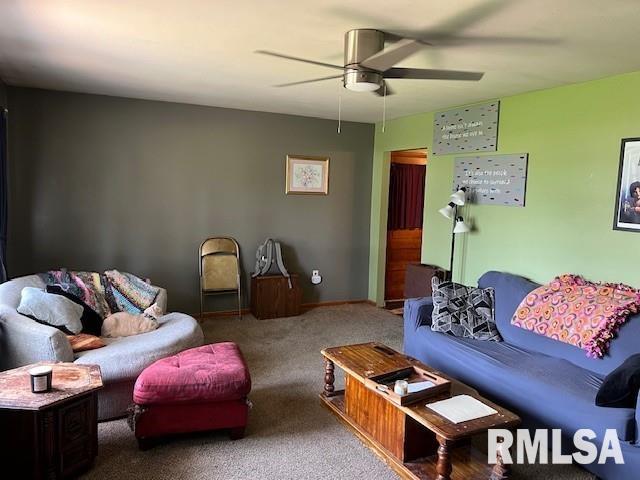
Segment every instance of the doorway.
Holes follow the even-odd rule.
[[[385,267],[385,307],[393,309],[401,306],[404,299],[405,278],[407,265],[411,263],[420,263],[421,258],[423,223],[423,217],[427,156],[427,149],[413,149],[391,152],[387,230],[386,262]]]

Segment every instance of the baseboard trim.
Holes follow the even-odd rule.
[[[361,299],[357,300],[349,300],[331,301],[308,303],[301,304],[301,311],[305,312],[315,308],[345,305],[360,304],[365,304],[376,307],[376,303],[367,299]],[[237,310],[227,310],[223,311],[205,312],[201,315],[197,314],[191,315],[200,322],[211,318],[215,318],[231,316],[236,316],[238,312]],[[240,311],[244,315],[250,313],[250,309],[244,308]]]
[[[224,311],[205,312],[201,315],[197,314],[193,314],[192,316],[199,321],[202,321],[211,318],[223,317],[228,316],[238,316],[238,310],[226,310]],[[249,314],[250,310],[247,308],[242,308],[241,311],[242,315]]]
[[[365,299],[361,299],[357,300],[351,300],[331,301],[311,303],[306,303],[301,305],[302,311],[307,311],[315,308],[324,307],[345,305],[360,304],[367,304],[375,306],[375,303]]]

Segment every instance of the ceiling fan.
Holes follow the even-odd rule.
[[[285,87],[333,79],[342,78],[344,87],[350,90],[360,92],[372,92],[381,96],[389,95],[393,92],[384,80],[388,79],[455,80],[470,81],[478,81],[483,77],[483,73],[465,71],[409,68],[395,67],[396,64],[423,48],[431,46],[427,41],[405,37],[375,29],[356,29],[346,32],[344,43],[344,66],[301,58],[265,50],[257,50],[256,53],[342,70],[342,74],[276,85],[278,87]],[[385,42],[394,42],[389,47],[385,48]]]

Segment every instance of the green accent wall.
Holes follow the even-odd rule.
[[[624,282],[639,287],[640,233],[612,230],[621,138],[640,137],[640,71],[599,80],[501,98],[498,153],[530,153],[525,208],[473,205],[465,206],[464,215],[474,226],[473,233],[458,238],[454,270],[455,280],[473,285],[486,270],[497,270],[520,274],[540,282],[566,272],[581,274],[592,280]],[[384,297],[384,277],[389,171],[389,151],[432,147],[434,111],[388,121],[384,134],[380,124],[376,125],[372,190],[369,298],[381,304]],[[450,221],[438,214],[438,209],[445,205],[451,192],[454,158],[465,155],[456,154],[444,156],[429,155],[426,186],[422,262],[448,267],[450,250]]]

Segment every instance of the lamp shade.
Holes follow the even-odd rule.
[[[466,189],[463,187],[454,193],[450,196],[451,202],[452,202],[457,205],[461,206],[465,205],[466,199]]]
[[[453,231],[454,234],[459,234],[468,233],[470,230],[469,226],[465,223],[463,218],[460,216],[458,217],[457,217],[455,225]]]
[[[455,206],[453,203],[449,203],[449,204],[439,210],[439,214],[440,213],[445,217],[449,219],[453,219],[454,217]]]

